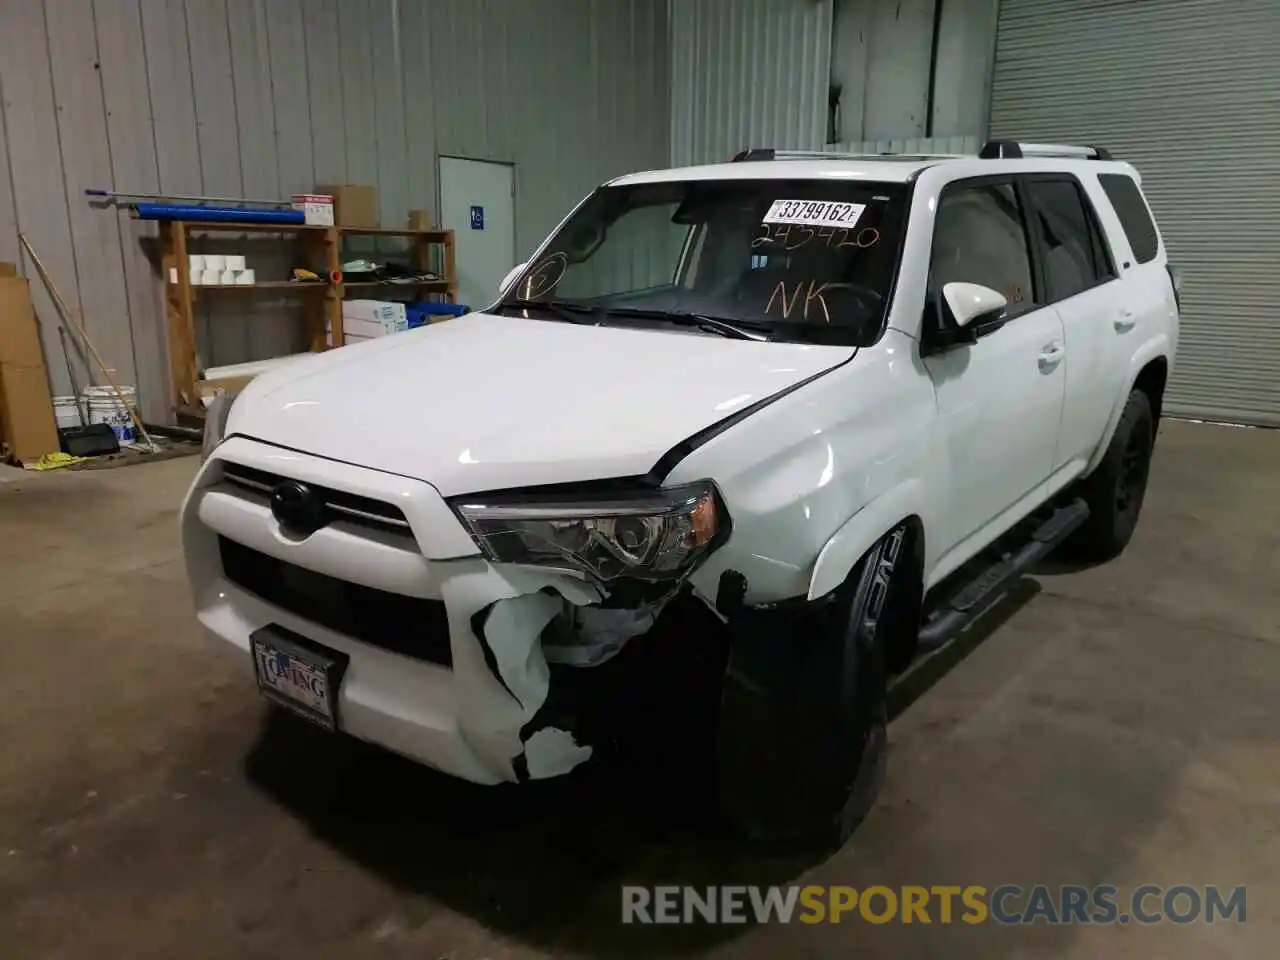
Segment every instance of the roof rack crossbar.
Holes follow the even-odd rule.
[[[1009,159],[1027,157],[1048,157],[1089,159],[1106,161],[1112,159],[1111,154],[1103,147],[1091,145],[1052,144],[1030,143],[1007,140],[988,141],[978,154],[981,159]]]

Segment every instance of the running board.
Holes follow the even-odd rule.
[[[1088,505],[1082,500],[1077,499],[1059,508],[1033,531],[1028,542],[1019,549],[984,569],[961,589],[945,606],[922,626],[919,635],[919,650],[924,651],[935,649],[947,643],[970,624],[1010,582],[1036,565],[1083,523],[1089,515]]]

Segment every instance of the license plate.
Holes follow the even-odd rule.
[[[339,652],[315,643],[281,627],[271,625],[251,634],[251,647],[258,686],[264,696],[307,719],[332,731],[338,726],[337,701],[341,681],[348,659]]]

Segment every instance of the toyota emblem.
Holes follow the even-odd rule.
[[[327,511],[323,499],[303,483],[290,480],[277,484],[272,490],[270,503],[273,516],[284,531],[296,536],[307,537],[327,524]]]

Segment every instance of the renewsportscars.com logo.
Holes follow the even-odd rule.
[[[972,924],[1124,925],[1128,924],[1246,922],[1246,888],[1184,885],[1165,886],[1146,884],[1122,894],[1118,886],[1038,885],[1028,888],[1013,884],[994,887],[948,885],[856,888],[851,886],[731,886],[709,887],[667,886],[623,886],[622,891],[622,923],[649,924],[839,923],[845,920],[873,923]]]

